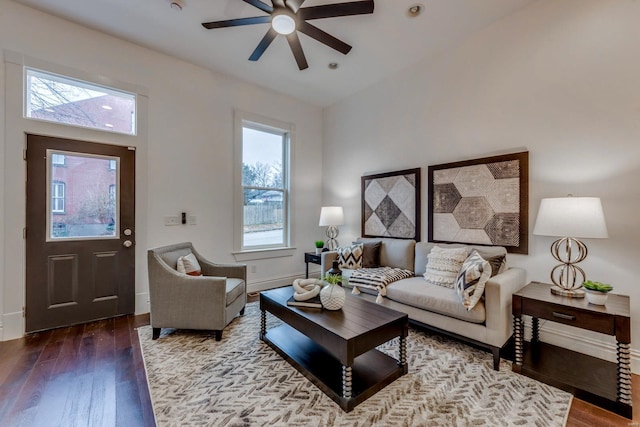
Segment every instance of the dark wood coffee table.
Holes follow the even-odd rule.
[[[408,372],[406,357],[406,338],[408,334],[408,315],[349,295],[342,310],[333,311],[310,308],[288,307],[285,302],[293,295],[293,287],[284,287],[260,293],[261,325],[260,338],[347,412],[395,380]],[[379,351],[375,347],[399,336],[399,360]],[[282,320],[282,325],[267,330],[267,311]]]

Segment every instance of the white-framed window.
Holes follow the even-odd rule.
[[[237,252],[254,252],[287,249],[292,246],[290,216],[291,192],[290,182],[291,168],[290,160],[293,135],[293,125],[245,113],[236,112],[236,119],[236,188],[237,196],[236,211],[238,220],[235,226],[236,245]]]
[[[32,68],[25,67],[25,96],[24,117],[31,119],[40,120],[131,135],[136,135],[136,117],[137,99],[135,94],[77,79]]]
[[[60,181],[52,181],[51,198],[51,209],[52,213],[65,213],[65,183]]]

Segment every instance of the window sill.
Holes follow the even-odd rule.
[[[296,248],[290,247],[285,248],[263,249],[253,250],[249,250],[234,252],[233,253],[236,261],[239,262],[263,259],[275,258],[292,256],[296,250]]]

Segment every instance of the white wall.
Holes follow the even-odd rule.
[[[632,338],[635,372],[639,372],[640,324],[640,288],[636,280],[640,237],[638,214],[640,210],[640,57],[637,50],[640,37],[640,2],[629,0],[542,0],[476,34],[457,48],[428,59],[413,67],[325,110],[323,158],[324,203],[345,205],[346,225],[341,227],[342,241],[349,241],[360,233],[360,175],[416,167],[423,167],[422,206],[423,241],[427,238],[427,166],[437,164],[526,150],[530,151],[530,232],[534,224],[540,199],[570,194],[602,197],[610,238],[584,240],[589,249],[589,257],[581,264],[589,278],[613,284],[615,292],[631,296]],[[548,282],[549,273],[556,263],[549,253],[552,237],[534,236],[530,234],[529,255],[509,255],[509,264],[526,268],[529,280]],[[603,335],[587,334],[577,329],[559,328],[549,323],[543,326],[550,340],[561,341],[575,349],[609,358],[613,358],[613,340]]]
[[[287,283],[304,272],[304,250],[312,250],[314,240],[323,236],[317,224],[321,201],[322,109],[283,95],[221,75],[6,0],[0,0],[0,49],[71,69],[140,87],[146,91],[148,112],[143,137],[136,141],[104,133],[36,123],[22,119],[20,101],[15,99],[15,88],[3,89],[14,82],[4,72],[14,66],[9,64],[0,71],[0,120],[3,131],[0,135],[0,159],[3,169],[0,179],[0,238],[4,244],[0,248],[0,339],[11,339],[23,334],[21,312],[24,301],[24,243],[21,236],[24,223],[24,166],[21,155],[25,131],[103,142],[138,145],[137,190],[136,312],[147,312],[146,248],[183,241],[192,241],[203,255],[218,262],[233,262],[233,192],[232,188],[233,152],[233,111],[237,109],[294,124],[296,128],[295,167],[292,178],[294,194],[292,212],[297,250],[293,256],[248,262],[257,268],[248,278],[250,290]],[[197,216],[197,225],[165,227],[162,220],[164,215],[176,215],[184,211]]]

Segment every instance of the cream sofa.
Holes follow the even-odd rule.
[[[526,285],[526,274],[523,269],[509,268],[488,280],[485,286],[484,298],[470,311],[465,308],[455,290],[427,283],[424,278],[427,262],[427,256],[435,244],[441,247],[460,247],[465,246],[460,244],[444,244],[385,238],[360,238],[356,242],[371,242],[380,241],[380,265],[401,268],[413,271],[415,276],[388,284],[382,304],[392,309],[407,313],[411,322],[491,350],[493,357],[493,368],[499,370],[500,350],[512,336],[512,294]],[[470,246],[484,256],[492,256],[506,253],[505,248],[488,246]],[[335,251],[322,253],[321,269],[323,273],[331,268],[333,260],[337,259],[338,255]],[[374,290],[359,287],[359,297],[375,302],[378,293]],[[349,288],[348,279],[353,270],[343,269],[343,275]]]

